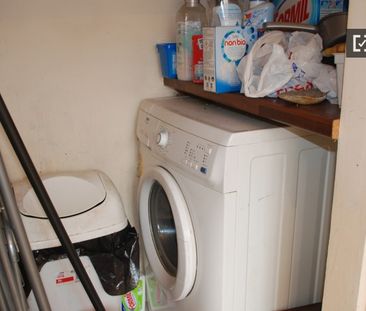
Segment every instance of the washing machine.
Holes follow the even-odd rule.
[[[324,277],[333,187],[335,156],[335,146],[329,139],[303,130],[271,123],[229,110],[192,97],[178,96],[144,100],[139,107],[137,130],[139,145],[141,174],[138,193],[138,205],[141,231],[145,255],[147,296],[150,310],[199,311],[265,311],[280,310],[321,301]]]

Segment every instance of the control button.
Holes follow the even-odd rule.
[[[198,170],[199,166],[199,165],[196,164],[194,167],[195,170]]]
[[[163,129],[157,134],[156,138],[156,142],[158,146],[163,147],[163,148],[167,146],[169,139],[169,135],[167,131]]]
[[[207,153],[210,154],[212,153],[212,148],[208,148]]]
[[[207,168],[203,167],[201,167],[200,170],[201,173],[206,174],[207,174]]]

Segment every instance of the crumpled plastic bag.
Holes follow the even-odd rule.
[[[257,40],[249,54],[243,58],[238,67],[238,75],[242,82],[241,93],[243,93],[248,97],[277,97],[279,94],[293,90],[304,90],[312,88],[316,86],[323,92],[327,93],[328,99],[336,97],[337,92],[336,85],[336,70],[332,66],[321,64],[322,57],[321,53],[322,47],[322,38],[317,34],[313,34],[305,32],[300,32],[286,33],[279,31],[272,31],[267,33],[258,40]]]
[[[327,93],[327,99],[332,103],[336,103],[338,102],[334,100],[338,97],[337,94],[338,90],[337,89],[337,73],[335,68],[331,66],[327,65],[321,64],[318,75],[317,76],[313,81],[314,86],[315,86],[320,90],[325,93]]]
[[[250,97],[262,97],[266,96],[285,85],[293,76],[293,71],[285,51],[287,47],[287,41],[285,33],[278,31],[273,31],[263,35],[262,37],[257,40],[249,54],[242,59],[237,68],[239,77],[242,81],[241,92]]]

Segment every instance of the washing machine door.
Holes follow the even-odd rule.
[[[141,230],[146,253],[148,259],[151,267],[157,280],[161,286],[168,290],[173,300],[177,301],[186,297],[192,289],[195,280],[196,272],[196,246],[192,223],[187,205],[179,186],[171,174],[161,167],[156,167],[149,170],[141,177],[139,189],[139,210]]]

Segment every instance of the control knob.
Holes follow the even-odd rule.
[[[156,138],[156,142],[158,146],[163,147],[163,148],[167,146],[169,138],[169,135],[167,131],[166,130],[162,130],[157,134]]]

